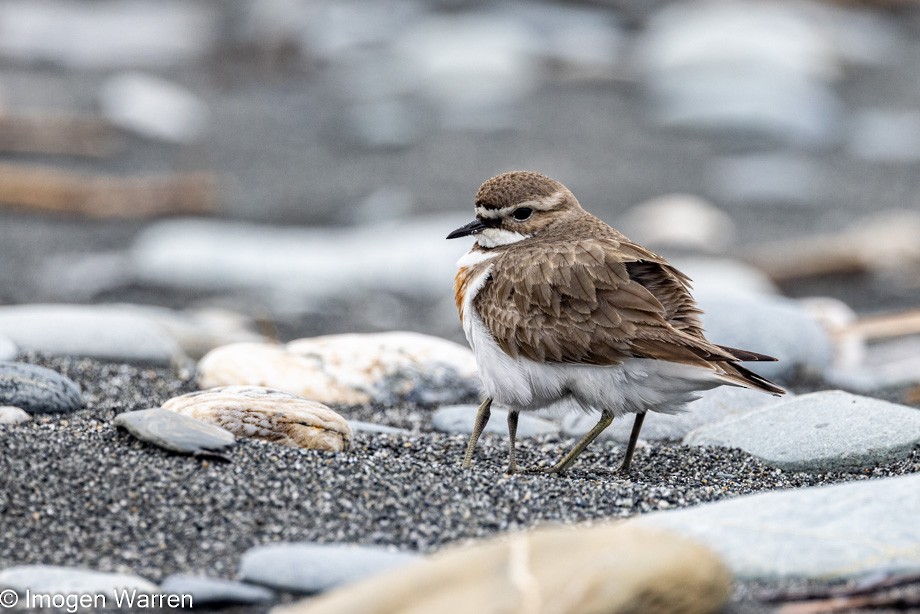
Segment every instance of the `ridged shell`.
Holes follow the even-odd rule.
[[[177,412],[222,427],[238,437],[251,437],[294,447],[332,451],[343,451],[349,449],[353,437],[351,428],[342,416],[323,405],[280,390],[250,386],[226,386],[175,397],[162,404],[162,409]]]

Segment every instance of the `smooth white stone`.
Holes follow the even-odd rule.
[[[32,416],[24,410],[18,407],[12,406],[0,406],[0,425],[10,425],[21,424],[32,420]]]
[[[668,194],[657,197],[634,206],[627,212],[622,221],[622,231],[632,239],[642,244],[657,247],[690,249],[706,252],[719,252],[731,244],[735,233],[735,224],[730,216],[706,200],[690,194]]]
[[[102,86],[101,97],[101,109],[104,116],[116,125],[145,137],[176,143],[188,143],[198,140],[207,126],[209,113],[206,105],[187,89],[169,81],[141,73],[131,72],[110,77]]]

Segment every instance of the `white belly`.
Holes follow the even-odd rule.
[[[484,392],[497,404],[524,411],[546,408],[559,404],[569,404],[583,410],[608,411],[615,416],[646,411],[673,413],[684,410],[684,405],[699,398],[698,392],[728,383],[706,369],[657,360],[632,358],[616,366],[598,366],[555,363],[540,363],[522,357],[512,358],[502,351],[473,308],[465,311],[464,330],[476,357]]]

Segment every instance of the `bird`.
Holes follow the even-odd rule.
[[[691,294],[691,279],[659,255],[637,243],[586,210],[564,184],[536,172],[517,171],[500,174],[482,183],[475,197],[475,220],[449,233],[446,238],[474,237],[473,247],[458,260],[453,293],[464,332],[475,356],[485,399],[479,407],[462,465],[470,468],[477,442],[490,417],[492,403],[508,408],[509,456],[507,474],[520,472],[515,459],[515,439],[519,413],[567,404],[601,415],[596,425],[553,465],[524,470],[528,473],[564,474],[578,457],[616,418],[636,414],[619,473],[628,474],[646,412],[678,413],[702,391],[723,385],[738,386],[781,396],[785,390],[741,364],[748,361],[776,361],[771,356],[712,343],[706,338],[700,316],[702,311]]]

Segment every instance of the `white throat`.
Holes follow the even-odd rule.
[[[500,228],[487,228],[476,235],[476,241],[481,247],[488,248],[512,244],[531,237],[531,236],[512,231],[505,230]]]

